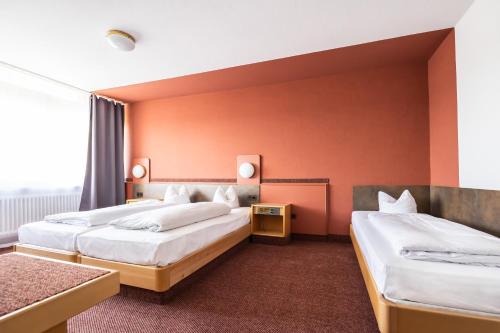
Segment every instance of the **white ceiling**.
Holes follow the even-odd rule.
[[[243,0],[144,0],[30,0],[18,1],[0,0],[0,28],[2,39],[0,45],[0,60],[87,90],[94,90],[162,79],[313,52],[417,33],[453,27],[471,4],[472,0]],[[136,49],[129,53],[117,51],[108,46],[104,37],[107,29],[121,29],[133,35],[137,41]]]

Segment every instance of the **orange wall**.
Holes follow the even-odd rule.
[[[429,60],[428,65],[429,107],[430,141],[430,158],[431,180],[431,185],[450,186],[459,186],[458,147],[457,104],[456,66],[455,59],[455,36],[454,31],[451,31]]]
[[[130,124],[132,139],[132,157],[151,157],[151,178],[236,178],[236,156],[242,154],[262,154],[262,178],[330,178],[330,184],[328,233],[333,234],[347,234],[352,206],[352,186],[358,184],[426,184],[430,181],[429,158],[429,130],[427,66],[423,63],[355,71],[310,79],[211,93],[133,103],[130,107]]]

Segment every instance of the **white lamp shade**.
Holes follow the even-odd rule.
[[[106,37],[109,44],[114,48],[124,51],[132,51],[135,47],[135,42],[134,38],[130,35],[124,32],[117,30],[110,30],[107,35]]]
[[[132,169],[132,173],[133,177],[139,179],[143,178],[146,174],[146,170],[144,166],[139,164],[136,164]]]
[[[254,166],[251,163],[247,162],[243,162],[245,163],[240,164],[239,171],[238,171],[240,176],[243,178],[247,179],[251,178],[254,174],[255,170]]]

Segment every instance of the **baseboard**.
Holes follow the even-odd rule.
[[[321,235],[307,234],[293,233],[292,235],[292,239],[297,240],[317,241],[332,242],[351,243],[351,239],[350,239],[349,235],[341,235],[335,234]]]
[[[327,235],[323,235],[307,234],[297,233],[293,233],[292,235],[292,239],[295,240],[315,241],[327,241]]]
[[[352,243],[352,241],[349,235],[343,235],[333,234],[329,234],[328,237],[328,241],[332,242],[351,243]]]

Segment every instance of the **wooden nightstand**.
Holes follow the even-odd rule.
[[[285,244],[290,241],[291,221],[291,204],[274,204],[260,203],[251,205],[252,241],[260,241],[266,243]]]

